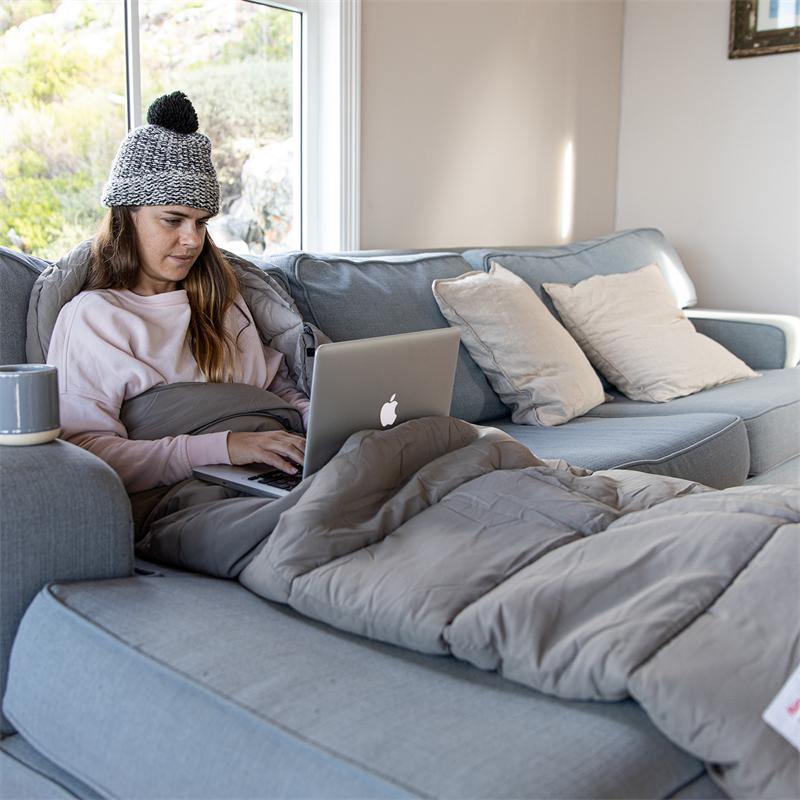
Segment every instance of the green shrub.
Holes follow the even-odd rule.
[[[243,28],[241,41],[225,43],[222,54],[222,63],[229,63],[252,57],[273,62],[292,62],[292,37],[293,33],[292,14],[272,9],[265,9],[264,12],[250,19]]]
[[[0,20],[3,20],[3,25],[0,25],[0,34],[11,27],[16,27],[27,19],[54,11],[59,5],[62,0],[0,0]]]

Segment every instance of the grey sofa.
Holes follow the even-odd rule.
[[[3,797],[721,797],[700,763],[668,742],[633,702],[582,703],[554,700],[448,658],[424,656],[341,633],[253,595],[236,583],[185,573],[133,560],[130,506],[116,474],[94,455],[59,440],[48,445],[0,450],[0,688],[4,693],[0,758]],[[659,405],[636,403],[617,396],[584,417],[550,430],[511,425],[505,408],[462,347],[457,371],[453,415],[506,430],[544,458],[558,457],[593,469],[622,467],[688,478],[722,488],[744,482],[800,482],[800,384],[793,319],[692,312],[695,324],[762,372],[762,377]],[[337,340],[445,326],[429,290],[432,279],[487,267],[494,257],[538,290],[544,280],[576,281],[597,273],[621,272],[657,261],[682,306],[694,303],[693,287],[674,250],[658,230],[628,231],[559,248],[472,249],[432,253],[288,254],[261,266],[286,283],[304,316]],[[43,262],[3,249],[0,253],[0,363],[24,362],[27,299]]]

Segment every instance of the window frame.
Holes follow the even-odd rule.
[[[300,74],[300,92],[295,94],[294,119],[300,128],[300,151],[298,184],[301,191],[295,205],[296,218],[300,219],[300,249],[324,251],[356,250],[360,245],[360,50],[361,0],[334,0],[322,3],[317,0],[294,0],[287,2],[260,0],[240,0],[300,13],[294,30],[300,32],[300,46],[294,48],[296,64]],[[139,29],[139,0],[125,0],[126,121],[128,130],[142,125]]]

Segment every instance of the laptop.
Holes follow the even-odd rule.
[[[406,421],[427,416],[447,416],[450,412],[460,336],[456,327],[324,344],[318,347],[315,359],[303,474],[289,475],[266,464],[204,466],[193,469],[193,476],[256,496],[279,497],[286,495],[303,479],[315,473],[333,457],[351,434],[366,429],[386,429]]]

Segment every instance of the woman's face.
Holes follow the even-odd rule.
[[[167,206],[142,206],[132,212],[135,228],[136,242],[140,260],[138,279],[133,291],[143,295],[151,295],[175,290],[177,283],[185,279],[201,251],[205,240],[207,222],[211,215],[207,211],[184,206],[171,205]]]

